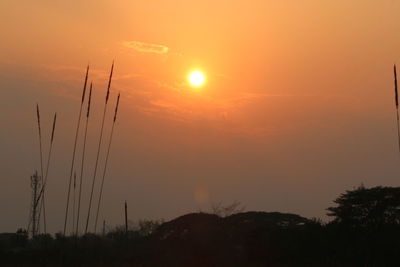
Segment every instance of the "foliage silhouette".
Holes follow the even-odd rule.
[[[29,240],[26,231],[20,230],[15,233],[0,234],[0,266],[223,266],[269,266],[273,267],[298,266],[400,266],[400,259],[398,255],[400,248],[400,227],[398,219],[398,201],[400,188],[382,187],[366,188],[360,187],[340,195],[335,201],[338,205],[327,209],[334,218],[332,222],[325,224],[316,219],[308,219],[298,215],[275,212],[252,212],[238,213],[224,217],[215,214],[195,213],[184,215],[168,222],[154,221],[143,221],[129,224],[128,233],[120,225],[103,235],[87,234],[79,237],[73,236],[67,237],[59,233],[53,237],[49,235],[39,235]]]
[[[354,190],[347,191],[334,201],[339,206],[335,207],[331,207],[327,209],[329,211],[328,215],[335,217],[334,222],[342,223],[347,225],[358,226],[369,226],[369,227],[385,225],[398,225],[400,222],[400,188],[384,187],[379,186],[368,189],[363,186],[361,186]]]

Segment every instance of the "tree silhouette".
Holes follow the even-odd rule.
[[[365,188],[363,185],[353,190],[347,191],[334,201],[339,206],[335,207],[330,207],[326,210],[330,211],[326,215],[335,217],[334,222],[341,223],[353,226],[369,226],[396,225],[400,225],[400,187],[381,187]]]

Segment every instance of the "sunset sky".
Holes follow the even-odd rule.
[[[111,226],[123,223],[123,202],[128,201],[130,220],[147,219],[171,219],[189,212],[209,211],[212,203],[240,201],[248,210],[288,212],[328,220],[325,210],[339,194],[363,184],[368,187],[379,185],[400,186],[400,159],[397,140],[392,68],[394,63],[400,63],[400,0],[341,0],[337,1],[305,0],[301,1],[279,0],[202,0],[140,0],[22,1],[0,0],[0,171],[0,233],[27,226],[30,206],[30,175],[40,168],[35,104],[39,102],[42,118],[44,156],[47,157],[53,113],[57,111],[58,121],[46,198],[47,225],[51,232],[62,231],[75,130],[86,66],[90,64],[89,80],[94,82],[92,118],[89,124],[87,162],[84,172],[83,214],[86,213],[90,182],[92,178],[103,106],[111,63],[115,60],[114,79],[111,87],[110,104],[104,136],[108,141],[116,96],[121,93],[120,110],[111,151],[100,218]],[[207,83],[196,89],[188,83],[188,74],[193,70],[203,70]],[[78,143],[76,163],[81,161],[82,137]],[[103,165],[106,150],[104,145],[100,159]]]

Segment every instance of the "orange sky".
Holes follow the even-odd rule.
[[[394,62],[400,62],[400,22],[399,18],[400,2],[392,0],[323,1],[317,0],[293,1],[205,1],[104,0],[60,1],[22,1],[0,0],[0,93],[3,100],[0,110],[2,129],[0,136],[2,178],[0,212],[6,219],[0,222],[0,231],[11,231],[26,225],[29,203],[29,176],[39,167],[34,107],[37,101],[42,106],[44,129],[49,130],[53,111],[57,111],[60,119],[50,176],[48,213],[51,231],[61,230],[62,226],[71,149],[85,67],[89,61],[91,68],[90,78],[95,84],[93,122],[90,127],[86,191],[93,171],[94,156],[101,111],[109,69],[113,58],[116,63],[111,98],[113,106],[118,92],[122,94],[120,118],[117,125],[101,217],[111,225],[121,223],[122,202],[126,199],[130,203],[131,219],[148,218],[172,218],[186,212],[209,209],[211,203],[240,201],[250,210],[291,212],[310,217],[324,217],[325,209],[338,194],[363,182],[366,186],[381,185],[398,185],[399,170],[397,153],[391,67]],[[207,74],[207,84],[199,91],[194,91],[187,83],[187,73],[194,68],[201,68]],[[14,209],[3,201],[15,203]]]

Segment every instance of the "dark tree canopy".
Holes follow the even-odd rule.
[[[328,216],[332,216],[335,217],[334,222],[357,226],[378,226],[388,224],[396,225],[400,224],[400,187],[381,187],[381,186],[370,188],[366,188],[362,185],[356,189],[349,191],[343,194],[334,201],[338,206],[328,208]]]

